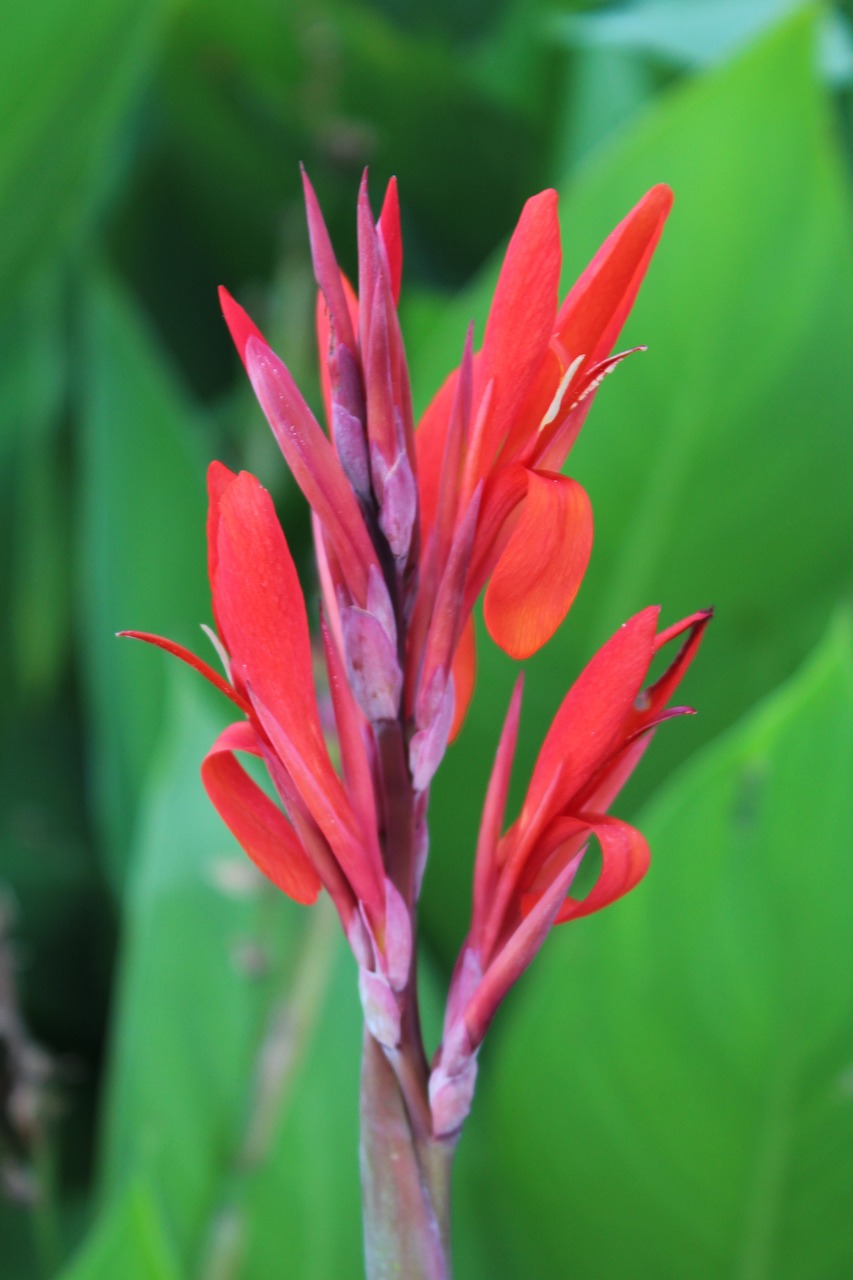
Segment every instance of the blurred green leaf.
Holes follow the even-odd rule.
[[[169,729],[143,809],[135,869],[127,891],[127,924],[101,1183],[111,1194],[139,1173],[146,1177],[169,1212],[169,1229],[185,1268],[193,1274],[264,1279],[281,1267],[300,1278],[360,1275],[360,1212],[357,1153],[360,1016],[353,965],[328,900],[306,912],[266,885],[234,844],[203,793],[197,767],[218,730],[187,672],[175,677]]]
[[[668,179],[677,193],[672,219],[621,343],[649,342],[650,351],[629,360],[603,387],[568,466],[590,492],[596,516],[596,544],[581,595],[561,633],[527,666],[524,715],[514,795],[525,785],[535,752],[564,692],[591,655],[625,618],[648,603],[662,602],[665,623],[713,602],[719,610],[705,648],[684,686],[684,699],[700,709],[699,718],[661,731],[621,806],[624,812],[683,756],[719,731],[792,670],[815,642],[839,594],[849,589],[853,562],[853,460],[847,423],[853,392],[853,367],[845,355],[853,327],[853,259],[847,187],[811,56],[812,20],[799,16],[736,62],[672,95],[585,170],[562,203],[568,285],[612,226],[652,182]],[[427,908],[431,932],[451,952],[462,938],[469,900],[470,859],[456,850],[473,848],[477,817],[514,672],[513,665],[486,639],[480,647],[480,688],[462,733],[434,787],[432,860],[427,878]],[[486,314],[492,279],[457,306],[427,347],[410,341],[417,388],[435,386],[454,360],[467,313]]]
[[[98,815],[105,838],[109,874],[118,882],[126,861],[135,803],[163,717],[165,666],[164,658],[114,634],[123,627],[158,632],[197,648],[206,641],[188,628],[188,619],[207,620],[204,468],[207,455],[201,425],[157,344],[132,303],[115,282],[96,276],[83,306],[84,347],[81,384],[83,419],[80,489],[81,539],[77,623],[92,721],[92,773]]]
[[[5,6],[0,30],[0,117],[5,122],[0,137],[0,206],[3,210],[3,235],[0,239],[0,281],[5,295],[43,257],[61,252],[86,216],[93,214],[117,167],[118,132],[126,122],[127,109],[150,68],[152,52],[173,0],[89,0],[84,6],[69,0],[42,0],[38,4]],[[104,163],[112,147],[111,165]]]
[[[143,1280],[181,1280],[182,1273],[177,1269],[165,1232],[162,1218],[151,1192],[142,1181],[137,1181],[117,1200],[112,1212],[104,1217],[79,1255],[62,1273],[61,1280]]]
[[[25,701],[44,698],[55,691],[70,641],[69,542],[69,498],[60,436],[68,378],[62,311],[62,291],[57,272],[47,274],[11,310],[0,334],[0,384],[5,388],[0,411],[0,455],[7,440],[15,479],[10,503],[13,515],[11,568],[12,572],[11,653],[7,659],[17,693]]]
[[[628,900],[551,938],[519,991],[488,1069],[495,1072],[480,1102],[479,1134],[490,1141],[508,1208],[493,1219],[508,1225],[528,1277],[559,1275],[570,1239],[573,1271],[579,1275],[651,1274],[664,1280],[772,1276],[776,1280],[833,1280],[853,1269],[853,1222],[845,1209],[853,1195],[853,985],[846,962],[853,883],[846,835],[853,825],[849,764],[853,754],[853,644],[845,620],[801,674],[675,779],[639,821],[655,854],[649,878]]]

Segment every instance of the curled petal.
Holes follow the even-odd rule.
[[[567,896],[553,923],[558,924],[597,912],[626,894],[637,885],[647,872],[650,862],[650,851],[644,836],[633,827],[610,816],[597,816],[587,819],[589,832],[596,837],[600,846],[602,863],[600,873],[590,893],[582,901]]]
[[[286,817],[238,763],[234,753],[240,751],[260,756],[261,752],[255,732],[247,722],[239,722],[226,729],[218,738],[204,759],[201,774],[207,794],[222,819],[245,851],[263,874],[290,897],[301,903],[310,904],[315,900],[321,887],[318,875]]]
[[[593,532],[592,507],[582,486],[563,474],[528,472],[528,489],[520,518],[499,561],[486,592],[484,604],[485,623],[492,637],[512,658],[523,659],[532,655],[549,639],[565,617],[579,589],[591,553]]]

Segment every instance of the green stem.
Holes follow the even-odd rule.
[[[361,1118],[361,1161],[366,1269],[368,1280],[451,1280],[449,1217],[450,1172],[455,1143],[418,1133],[419,1126],[410,1116],[396,1074],[378,1043],[365,1031],[362,1065]]]

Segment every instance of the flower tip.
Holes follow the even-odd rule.
[[[253,337],[258,338],[264,345],[268,345],[260,331],[245,311],[235,300],[224,286],[219,286],[219,299],[222,313],[239,354],[245,366],[246,362],[246,350],[249,340]]]

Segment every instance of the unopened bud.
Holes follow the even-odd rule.
[[[366,1026],[373,1038],[387,1049],[395,1049],[400,1043],[400,1011],[398,1001],[385,976],[361,967],[359,971],[359,990]]]
[[[379,506],[379,524],[391,550],[397,561],[404,561],[409,553],[417,509],[418,496],[416,483],[405,447],[401,446],[392,465],[388,466],[380,450],[375,445],[371,450],[371,462],[374,486]]]
[[[402,677],[395,646],[390,639],[383,623],[377,616],[354,605],[345,605],[340,612],[348,680],[353,693],[362,711],[371,722],[394,719],[398,713],[402,684]]]
[[[445,753],[452,724],[455,704],[454,684],[452,676],[448,679],[446,687],[430,723],[413,734],[409,747],[409,762],[415,791],[423,791],[428,787]]]

